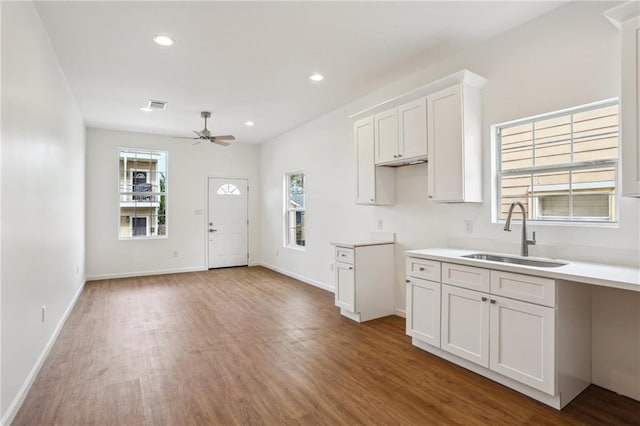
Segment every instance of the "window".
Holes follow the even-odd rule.
[[[285,246],[295,248],[305,248],[305,180],[304,173],[300,172],[290,173],[285,175]]]
[[[528,220],[539,221],[584,222],[598,222],[611,223],[617,221],[616,200],[619,148],[619,110],[617,100],[611,100],[494,126],[497,180],[496,184],[497,198],[495,219],[505,219],[512,202],[519,201],[526,206]]]
[[[167,236],[167,152],[120,148],[119,153],[119,213],[120,217],[118,231],[119,239],[125,239],[163,237]]]
[[[240,191],[235,184],[223,184],[217,189],[216,194],[219,195],[241,195]]]

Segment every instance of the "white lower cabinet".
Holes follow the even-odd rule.
[[[444,350],[485,367],[489,366],[489,310],[488,296],[478,292],[442,284],[442,305],[441,334],[442,338],[441,347]]]
[[[336,271],[335,292],[335,305],[350,312],[355,312],[355,273],[352,265],[340,262],[336,262],[335,267]]]
[[[406,317],[406,330],[407,334],[435,346],[440,346],[440,317],[441,305],[440,301],[441,285],[440,283],[417,278],[411,278],[407,280],[406,293],[407,302]]]
[[[489,343],[490,341],[490,366],[492,370],[551,395],[555,394],[555,327],[556,323],[555,309],[551,308],[504,298],[492,296],[491,301]]]
[[[333,243],[335,247],[335,305],[339,307],[341,314],[357,322],[361,322],[394,314],[394,242],[376,241],[375,242],[353,243]]]
[[[442,284],[442,335],[441,348],[446,351],[552,395],[555,391],[555,310],[551,308]]]
[[[414,345],[532,397],[560,410],[591,383],[591,363],[590,316],[591,296],[590,289],[580,284],[539,277],[418,258],[407,257],[407,334],[411,336]],[[418,278],[418,274],[428,274],[429,280]],[[440,324],[439,334],[435,328]]]

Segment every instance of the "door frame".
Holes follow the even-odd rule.
[[[204,241],[204,270],[209,270],[209,245],[208,241],[209,217],[209,185],[210,179],[231,179],[246,180],[247,184],[247,252],[248,256],[246,265],[251,266],[250,260],[252,259],[250,241],[251,226],[250,213],[250,201],[249,197],[250,193],[250,179],[247,177],[210,175],[205,176],[204,195],[205,206],[203,216],[203,232],[205,236]]]

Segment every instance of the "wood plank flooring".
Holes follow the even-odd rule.
[[[640,424],[640,403],[592,386],[561,412],[413,347],[404,332],[404,318],[390,317],[359,324],[340,316],[329,293],[260,267],[254,267],[93,282],[88,283],[12,425],[146,425],[325,424],[329,425],[384,424],[422,425],[429,424],[523,424],[539,425],[562,424]]]

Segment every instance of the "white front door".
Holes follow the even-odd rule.
[[[208,268],[215,268],[237,266],[244,266],[248,264],[248,251],[247,247],[248,227],[247,197],[248,183],[246,179],[209,178],[208,185],[208,225],[207,229],[208,241]]]

